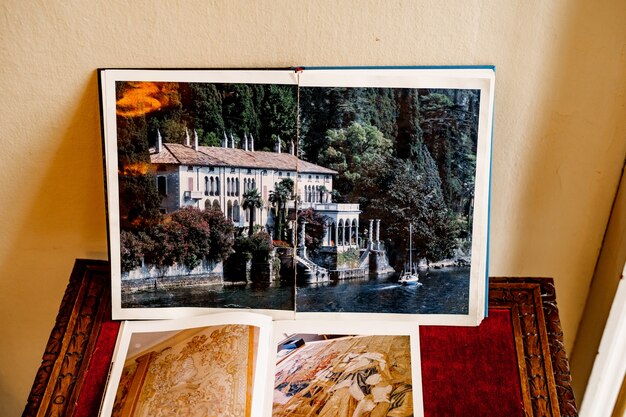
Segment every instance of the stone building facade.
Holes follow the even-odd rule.
[[[313,208],[328,219],[327,231],[323,245],[341,247],[358,246],[359,209],[358,204],[339,204],[330,202],[333,188],[333,177],[338,172],[300,159],[294,155],[293,145],[288,153],[281,152],[279,145],[275,152],[255,151],[253,142],[246,137],[243,148],[235,148],[234,141],[224,140],[221,147],[198,146],[197,134],[192,141],[188,134],[186,144],[164,143],[159,133],[155,147],[150,150],[151,169],[156,178],[156,187],[162,199],[161,212],[166,213],[188,206],[204,209],[211,207],[218,208],[238,227],[248,227],[250,220],[250,212],[242,208],[244,192],[255,187],[262,197],[263,207],[256,209],[254,222],[271,232],[274,222],[269,195],[284,178],[292,179],[297,190],[299,209]],[[295,202],[291,201],[287,206],[293,208]]]

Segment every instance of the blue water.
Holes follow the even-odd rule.
[[[300,286],[296,290],[296,303],[299,312],[373,312],[396,313],[441,314],[467,314],[469,295],[469,268],[445,268],[420,274],[420,285],[403,286],[397,283],[398,275],[394,274],[384,277],[374,277]],[[122,294],[122,304],[124,308],[158,307],[214,307],[287,310],[294,311],[294,289],[292,285],[275,283],[270,285],[211,285],[165,289],[149,290],[128,294]]]
[[[432,270],[427,273],[420,273],[420,285],[401,285],[397,284],[398,274],[394,274],[386,277],[373,277],[355,280],[334,282],[297,288],[296,303],[298,312],[367,312],[427,314],[467,314],[469,299],[469,268],[447,268],[439,270]]]

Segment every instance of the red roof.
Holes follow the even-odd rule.
[[[246,151],[242,149],[217,147],[199,146],[197,150],[181,144],[164,143],[160,153],[151,153],[150,158],[152,164],[172,164],[206,166],[215,166],[283,170],[297,171],[301,173],[338,174],[336,171],[302,160],[288,153],[279,153],[260,151]]]

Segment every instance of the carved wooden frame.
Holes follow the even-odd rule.
[[[110,319],[110,275],[108,262],[88,260],[77,260],[72,272],[53,328],[27,401],[23,416],[73,416],[78,397],[85,382],[84,376],[89,364],[89,360],[96,348],[96,342],[104,319]]]
[[[102,323],[110,318],[110,272],[108,262],[77,259],[59,311],[22,416],[73,416],[78,398],[85,382],[85,375],[95,349]],[[563,338],[556,302],[555,288],[552,280],[543,278],[490,278],[489,307],[510,309],[515,338],[520,376],[527,375],[521,380],[525,417],[551,416],[570,417],[578,416],[572,388],[568,361],[564,347]]]
[[[553,280],[548,278],[500,278],[490,278],[489,295],[489,308],[511,308],[511,316],[514,332],[524,407],[526,417],[550,416],[573,417],[578,415],[572,387],[569,365],[563,341],[563,336],[556,304],[556,296]],[[524,374],[528,378],[521,378]]]

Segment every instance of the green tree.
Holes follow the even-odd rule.
[[[433,91],[424,91],[420,97],[420,118],[423,131],[423,140],[436,163],[442,183],[442,190],[447,206],[458,213],[468,213],[467,208],[473,196],[473,180],[475,172],[476,140],[477,142],[478,91],[472,90],[437,90]],[[468,193],[468,186],[472,186],[472,193]]]
[[[260,128],[259,135],[255,137],[257,140],[257,149],[264,149],[273,151],[275,143],[272,137],[280,137],[283,139],[296,137],[296,127],[297,107],[296,92],[298,87],[287,85],[270,85],[265,86],[264,93],[260,110]]]
[[[145,233],[139,233],[138,237],[142,254],[146,263],[155,266],[160,269],[164,269],[175,264],[183,265],[190,269],[196,268],[203,259],[213,262],[223,261],[232,253],[234,228],[218,209],[209,209],[202,211],[193,207],[185,207],[164,217],[162,222],[145,226]]]
[[[203,217],[202,211],[194,207],[185,207],[174,212],[170,215],[167,223],[168,231],[172,240],[176,246],[174,250],[177,255],[176,261],[184,265],[190,269],[197,267],[203,259],[209,257],[211,243],[210,226]]]
[[[388,170],[388,161],[391,156],[393,144],[391,140],[385,138],[376,127],[369,125],[364,126],[354,122],[346,129],[332,129],[327,131],[326,138],[327,145],[320,152],[318,163],[323,166],[336,170],[339,174],[334,183],[334,187],[346,201],[353,201],[367,196],[363,194],[364,187],[368,185],[370,180],[378,175],[381,171]]]
[[[210,233],[210,246],[207,260],[214,262],[224,261],[231,254],[234,243],[234,227],[231,221],[225,218],[221,210],[217,208],[208,208],[202,212],[202,219],[209,225]]]
[[[249,236],[252,236],[254,227],[256,209],[263,207],[263,201],[259,192],[256,188],[252,188],[243,193],[242,209],[250,211],[249,222]]]
[[[396,89],[395,93],[397,105],[397,117],[396,121],[397,131],[397,136],[395,144],[395,156],[402,159],[411,159],[421,163],[420,156],[423,132],[420,125],[419,114],[420,105],[418,95],[418,90],[414,89]]]
[[[190,107],[193,112],[193,127],[197,129],[199,137],[199,144],[209,146],[219,146],[221,137],[225,127],[222,115],[222,97],[215,84],[209,83],[189,83],[190,95]]]
[[[278,240],[285,240],[285,223],[287,215],[287,204],[289,200],[293,199],[294,185],[293,180],[289,178],[285,178],[279,182],[273,191],[270,191],[269,200],[275,209],[275,238]]]
[[[406,259],[408,244],[409,223],[413,224],[413,248],[417,256],[426,258],[430,261],[442,259],[451,256],[455,245],[458,232],[455,228],[451,214],[445,205],[435,164],[425,148],[424,153],[421,157],[426,161],[427,168],[423,169],[412,161],[393,158],[392,168],[378,178],[379,187],[388,191],[373,198],[366,216],[372,218],[380,218],[385,226],[381,231],[382,238],[386,240],[389,254],[400,268]]]
[[[242,234],[236,237],[234,245],[234,254],[236,254],[237,258],[246,261],[252,260],[255,262],[267,262],[273,249],[272,241],[268,233],[264,231],[260,231],[250,236]]]
[[[143,255],[144,248],[141,240],[135,233],[124,230],[120,231],[120,248],[121,268],[122,272],[129,272],[140,266]]]
[[[247,84],[223,84],[222,101],[222,115],[224,122],[225,129],[241,138],[244,134],[255,133],[259,132],[260,124],[258,110],[254,104],[253,90],[251,86]]]
[[[135,229],[139,227],[144,223],[158,222],[161,216],[159,211],[161,198],[158,194],[156,186],[156,179],[154,175],[150,173],[143,173],[142,169],[136,170],[127,168],[119,173],[119,208],[121,228],[127,230]]]

